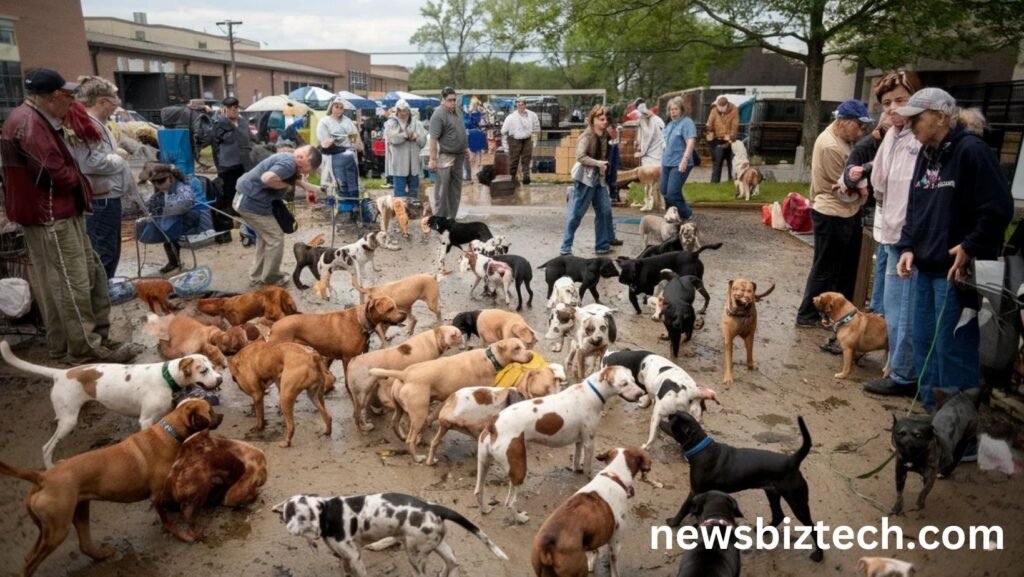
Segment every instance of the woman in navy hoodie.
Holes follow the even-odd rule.
[[[956,102],[947,92],[936,88],[926,88],[915,93],[906,105],[894,112],[907,118],[914,135],[923,145],[912,181],[905,224],[896,247],[901,254],[896,272],[902,277],[909,277],[913,266],[918,271],[913,322],[913,344],[916,369],[920,378],[920,398],[927,410],[934,411],[935,403],[930,391],[935,388],[969,389],[978,386],[980,378],[978,307],[978,295],[960,284],[972,259],[994,259],[999,256],[1005,232],[1013,214],[1013,203],[1008,184],[995,156],[983,140],[958,125]],[[965,308],[975,309],[974,314],[963,314]],[[927,369],[923,364],[930,352]]]

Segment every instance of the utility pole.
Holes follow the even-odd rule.
[[[236,91],[236,82],[237,78],[236,73],[235,50],[235,46],[233,34],[233,27],[243,25],[242,21],[228,21],[216,22],[217,27],[226,26],[229,43],[231,65],[230,78],[227,91],[228,96],[237,98]]]

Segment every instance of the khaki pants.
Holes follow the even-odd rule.
[[[284,233],[273,215],[259,215],[239,210],[240,215],[257,233],[256,251],[254,261],[249,273],[250,280],[257,283],[270,284],[281,278],[280,266],[282,261]]]
[[[513,138],[510,135],[508,139],[509,144],[510,172],[513,181],[516,180],[519,166],[522,165],[522,174],[524,179],[529,178],[532,160],[533,143],[531,138],[520,140]]]
[[[51,358],[92,356],[93,352],[108,335],[110,306],[107,278],[103,267],[88,238],[84,217],[78,216],[59,220],[49,225],[24,226],[23,230],[31,263],[30,280],[33,296],[38,304],[45,323],[47,347]]]

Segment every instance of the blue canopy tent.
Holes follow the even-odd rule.
[[[412,108],[420,109],[430,107],[436,108],[442,102],[436,98],[424,97],[412,93],[397,91],[399,92],[389,92],[379,101],[384,107],[389,108],[395,105],[400,99],[404,99]]]
[[[378,107],[377,103],[364,97],[355,94],[348,91],[338,91],[336,96],[346,101],[356,108],[362,110],[367,109],[374,110]]]

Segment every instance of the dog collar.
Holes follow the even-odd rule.
[[[837,331],[839,327],[849,322],[857,315],[858,311],[855,307],[851,312],[847,314],[840,319],[836,321],[832,321],[829,318],[828,325],[833,331]]]
[[[485,350],[485,355],[490,362],[491,362],[494,367],[496,371],[500,371],[504,368],[502,366],[496,358],[491,348],[487,347]]]
[[[688,461],[701,452],[713,443],[713,437],[707,436],[697,445],[684,453],[684,458]]]
[[[367,306],[364,310],[363,316],[359,317],[359,320],[364,332],[369,333],[373,332],[375,327],[370,318],[369,313],[369,307]]]
[[[172,394],[176,394],[182,391],[181,386],[176,383],[169,370],[169,362],[164,362],[161,369],[163,378],[168,386],[172,392]]]
[[[184,439],[165,419],[161,418],[159,421],[160,426],[174,439],[179,443],[182,443]]]
[[[749,306],[744,312],[738,312],[734,310],[732,306],[727,308],[727,314],[730,316],[740,318],[750,317],[752,312]]]
[[[596,396],[601,400],[602,404],[606,404],[606,400],[603,396],[594,385],[591,380],[587,379],[586,383]]]
[[[629,498],[633,497],[635,493],[634,488],[626,485],[623,481],[616,473],[612,472],[602,472],[601,475],[609,478],[620,486],[626,493]]]

